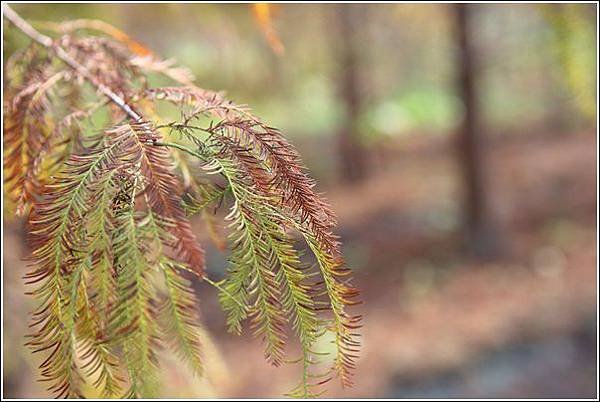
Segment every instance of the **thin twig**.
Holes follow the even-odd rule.
[[[71,56],[61,47],[57,44],[49,37],[40,33],[16,13],[9,5],[3,4],[2,9],[3,15],[16,27],[31,39],[54,52],[57,57],[96,87],[98,91],[107,97],[120,108],[130,117],[137,122],[142,121],[142,117],[129,106],[122,97],[118,95],[108,87],[100,82],[87,69]]]
[[[239,305],[240,307],[245,308],[244,304],[243,304],[234,296],[224,288],[223,288],[219,282],[216,282],[209,278],[205,275],[203,275],[202,278],[205,281],[210,284],[218,290],[222,292],[227,296],[232,299],[235,303]]]
[[[163,146],[175,148],[179,150],[187,153],[198,158],[203,161],[206,161],[206,157],[197,152],[194,151],[189,149],[182,145],[177,143],[167,142],[154,141],[152,145],[159,146]]]

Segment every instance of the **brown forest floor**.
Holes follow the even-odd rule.
[[[402,395],[402,388],[480,364],[482,357],[524,343],[570,335],[596,318],[596,140],[594,132],[540,138],[532,137],[498,141],[491,145],[489,177],[494,214],[504,252],[501,258],[484,262],[467,257],[461,249],[457,234],[458,187],[455,163],[447,151],[447,144],[421,140],[405,141],[374,177],[362,186],[330,188],[328,196],[340,218],[342,236],[349,263],[356,269],[356,282],[362,290],[364,322],[364,345],[354,388],[343,390],[331,385],[327,397],[386,397]],[[168,356],[165,396],[277,397],[290,389],[299,377],[299,367],[272,368],[263,361],[261,343],[246,336],[239,338],[225,333],[223,315],[218,311],[213,290],[202,285],[203,313],[215,347],[208,347],[208,380],[198,381],[183,374],[180,365]],[[5,316],[5,397],[44,396],[39,386],[33,382],[33,360],[22,347],[20,336],[25,330],[26,301],[19,278],[25,268],[20,259],[25,253],[19,228],[13,224],[4,224]],[[594,358],[584,360],[576,373],[549,380],[564,383],[566,396],[595,396],[595,372],[588,365],[595,361],[594,336],[583,346]],[[495,390],[497,397],[547,396],[534,381],[524,377],[506,389]],[[478,391],[465,386],[467,395]],[[10,355],[6,348],[16,349]]]

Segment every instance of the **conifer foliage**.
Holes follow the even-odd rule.
[[[14,54],[7,63],[4,99],[4,161],[5,195],[14,202],[17,213],[28,220],[31,270],[24,276],[36,303],[27,344],[35,352],[42,353],[41,378],[56,397],[83,397],[84,383],[91,383],[109,397],[156,397],[160,378],[158,350],[169,347],[199,376],[203,371],[203,355],[198,333],[200,304],[191,283],[204,279],[217,286],[230,332],[241,333],[247,320],[249,331],[263,339],[266,360],[275,365],[298,360],[302,366],[302,379],[290,396],[317,396],[323,383],[337,376],[346,387],[350,385],[359,347],[360,318],[348,310],[358,302],[335,233],[336,218],[325,200],[316,192],[296,150],[279,131],[217,93],[194,86],[190,72],[161,59],[118,30],[98,21],[78,20],[52,26],[52,37],[40,34],[8,7],[2,11],[13,25],[33,39],[30,45]],[[225,220],[230,265],[220,283],[206,277],[204,252],[191,227],[190,218],[200,214],[212,228],[217,207],[227,209]],[[332,340],[335,350],[331,369],[323,365],[322,348],[317,348],[320,339]],[[162,74],[176,86],[150,88],[148,77]],[[301,357],[289,356],[291,338],[297,338]],[[176,117],[160,116],[167,108],[176,109]],[[312,257],[301,255],[305,248]]]

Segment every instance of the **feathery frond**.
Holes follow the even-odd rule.
[[[161,264],[167,289],[162,308],[165,338],[170,339],[174,349],[181,359],[188,363],[191,369],[200,377],[203,372],[203,364],[202,349],[199,338],[199,319],[197,311],[199,303],[190,282],[182,273],[186,271],[185,266],[165,259]]]
[[[111,315],[109,331],[123,349],[123,353],[130,379],[129,389],[126,395],[147,398],[157,396],[157,362],[156,351],[158,344],[156,323],[157,315],[155,292],[151,284],[151,277],[156,266],[147,257],[146,245],[141,232],[143,225],[149,224],[139,220],[134,210],[133,203],[129,203],[120,208],[116,220],[115,236],[113,240],[116,258],[118,298]],[[130,190],[135,193],[137,185],[134,180]],[[135,199],[135,195],[131,195],[131,200]]]
[[[85,221],[94,205],[92,201],[94,196],[106,189],[106,183],[110,182],[109,173],[120,166],[119,159],[127,161],[123,146],[124,138],[111,138],[110,144],[104,148],[94,146],[87,148],[87,155],[74,155],[70,157],[59,177],[51,184],[46,186],[44,201],[36,204],[33,214],[30,218],[30,241],[33,249],[32,260],[37,266],[26,276],[28,283],[39,285],[32,293],[40,302],[33,314],[35,318],[32,325],[37,331],[32,335],[29,344],[36,352],[52,348],[52,352],[41,366],[43,377],[54,384],[49,388],[59,395],[72,396],[79,395],[77,382],[79,382],[74,349],[75,323],[78,318],[77,297],[82,275],[88,256],[91,251],[87,237]]]
[[[34,69],[25,73],[23,79],[23,83],[17,92],[6,105],[4,121],[5,126],[4,135],[5,152],[4,166],[6,177],[5,183],[7,184],[9,192],[17,202],[19,216],[23,214],[26,203],[32,199],[33,188],[35,183],[31,176],[33,162],[41,148],[45,138],[53,124],[49,112],[50,106],[49,93],[52,89],[64,76],[65,72],[58,72],[54,73],[46,67],[34,67]]]
[[[107,396],[150,397],[159,395],[159,350],[168,346],[200,377],[204,367],[198,298],[192,282],[203,279],[216,286],[230,332],[241,333],[247,324],[254,335],[263,339],[266,360],[275,365],[290,362],[288,344],[296,337],[301,350],[302,382],[289,395],[309,398],[322,394],[321,385],[338,375],[343,385],[351,385],[359,347],[360,316],[350,313],[358,292],[351,283],[334,230],[337,219],[326,201],[316,192],[298,153],[280,132],[218,93],[196,87],[187,72],[160,58],[113,26],[89,19],[44,26],[62,35],[54,39],[39,34],[9,8],[8,19],[38,42],[8,59],[4,130],[5,187],[23,215],[28,210],[32,270],[24,276],[37,301],[27,345],[46,356],[40,366],[42,379],[56,396],[80,397],[87,381]],[[228,272],[220,282],[206,277],[204,250],[198,242],[190,220],[197,215],[203,219],[218,249],[230,251]],[[315,366],[326,357],[315,351],[317,340],[327,331],[333,332],[336,351],[332,369],[318,374]],[[162,122],[157,104],[164,101],[174,104],[182,115],[178,121]],[[149,88],[148,73],[159,73],[184,86]],[[98,134],[88,120],[98,112],[110,120]],[[224,228],[218,229],[216,209],[227,209]],[[313,256],[304,261],[304,248]],[[84,96],[95,100],[83,105]],[[220,237],[221,229],[227,232],[226,240]]]

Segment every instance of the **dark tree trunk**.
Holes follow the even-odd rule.
[[[342,4],[337,6],[336,12],[339,28],[339,33],[335,51],[339,54],[339,67],[337,81],[339,85],[339,94],[345,109],[345,116],[338,137],[338,141],[340,161],[340,177],[345,182],[356,182],[366,177],[366,151],[363,147],[357,122],[362,106],[361,82],[359,71],[359,43],[360,29],[365,20],[358,15],[364,8],[356,5]]]
[[[468,250],[479,257],[491,257],[498,253],[497,237],[490,218],[486,172],[485,153],[476,82],[477,72],[477,64],[476,55],[473,47],[472,16],[472,6],[468,4],[455,4],[455,9],[458,47],[458,87],[464,106],[464,120],[458,136],[458,155],[464,181],[464,227],[466,235],[466,242]]]

